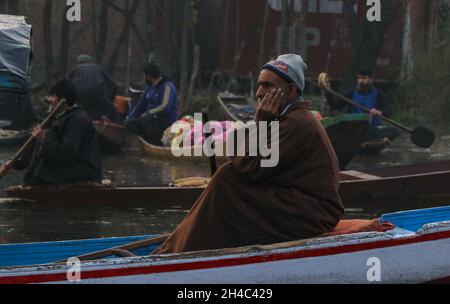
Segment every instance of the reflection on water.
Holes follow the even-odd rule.
[[[61,204],[55,205],[0,201],[0,243],[14,243],[76,239],[138,235],[167,233],[173,230],[176,226],[186,215],[187,211],[177,206],[169,206],[163,210],[148,210],[145,205],[125,205],[121,206],[89,205],[78,206]]]
[[[153,210],[144,205],[127,202],[122,205],[109,206],[105,205],[68,205],[62,201],[58,205],[15,202],[8,200],[3,190],[7,187],[21,184],[21,173],[12,171],[7,177],[0,181],[1,192],[0,197],[0,243],[15,243],[78,239],[167,233],[173,230],[176,226],[186,215],[187,211],[176,205],[168,206],[163,210]],[[104,178],[109,179],[118,186],[131,186],[166,185],[173,180],[193,176],[208,176],[209,172],[208,164],[197,163],[191,164],[182,161],[174,163],[150,159],[138,151],[129,151],[117,156],[104,158],[103,163]],[[1,150],[0,155],[1,162],[11,158],[15,150]]]
[[[105,205],[66,205],[63,201],[57,205],[53,205],[19,202],[13,202],[0,198],[0,243],[12,243],[33,242],[120,236],[155,234],[164,233],[172,231],[188,212],[179,206],[168,206],[163,210],[153,210],[144,205],[127,202],[122,205],[109,206]],[[193,176],[209,176],[208,163],[191,164],[183,162],[166,162],[148,158],[139,151],[128,151],[119,156],[105,158],[103,163],[104,177],[121,186],[128,185],[136,186],[143,185],[166,185],[175,179]],[[365,154],[357,155],[348,168],[354,170],[369,168],[418,163],[446,159],[450,159],[450,136],[439,137],[435,145],[430,149],[420,149],[411,144],[408,136],[404,135],[390,147],[381,153],[376,155]],[[1,189],[21,183],[21,173],[13,172],[0,182]],[[373,218],[381,214],[368,213],[363,210],[347,210],[346,218]],[[10,158],[16,150],[1,149],[0,154],[0,163]],[[4,192],[0,192],[0,197],[5,197]]]

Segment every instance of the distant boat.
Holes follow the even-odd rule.
[[[117,153],[120,152],[127,139],[128,136],[132,136],[132,134],[128,132],[124,126],[112,123],[105,121],[93,121],[94,126],[97,130],[99,146],[102,153],[103,154]]]
[[[386,149],[388,146],[389,148],[390,143],[384,140],[374,140],[370,141],[367,141],[362,143],[361,147],[359,152],[364,153],[369,153],[374,154],[379,153]]]
[[[1,130],[0,128],[0,147],[18,147],[22,145],[30,138],[32,130],[19,131],[15,131]]]
[[[429,163],[356,171],[341,171],[340,195],[346,208],[360,208],[368,211],[372,210],[403,210],[407,208],[423,208],[441,206],[443,202],[450,201],[450,188],[448,184],[450,177],[450,161],[438,161]],[[63,204],[121,204],[144,203],[149,207],[159,207],[171,204],[179,204],[189,209],[204,190],[204,187],[186,187],[176,188],[164,186],[144,187],[106,187],[102,186],[96,187],[77,186],[67,187],[15,187],[7,189],[7,195],[13,198],[38,201],[42,203]]]
[[[119,125],[103,121],[93,121],[94,126],[97,130],[99,146],[102,154],[116,153],[120,152],[128,137],[133,135],[126,130],[124,126]],[[0,132],[0,147],[19,147],[25,143],[31,136],[32,130],[28,130],[24,131],[6,131]]]
[[[181,161],[193,163],[203,162],[206,163],[208,162],[208,158],[203,152],[203,147],[196,147],[180,148],[176,151],[180,152],[183,156],[178,157],[174,155],[171,147],[158,146],[150,144],[141,137],[140,136],[139,140],[144,151],[146,155],[159,160],[168,161]],[[216,156],[217,163],[222,164],[226,163],[230,159],[226,156]],[[200,149],[202,156],[194,156],[195,149]],[[222,153],[222,155],[226,155],[226,149],[224,146]],[[192,156],[186,156],[190,154]]]
[[[338,234],[265,246],[257,245],[245,247],[152,256],[148,255],[161,244],[165,237],[145,240],[152,236],[147,236],[26,244],[12,244],[0,245],[0,284],[49,283],[73,283],[69,280],[77,279],[74,264],[56,263],[77,256],[81,259],[103,259],[86,261],[80,263],[79,283],[92,284],[232,284],[266,284],[354,283],[359,284],[384,283],[450,283],[450,207],[439,208],[408,211],[384,215],[379,221],[387,221],[395,225],[396,229],[385,232],[368,231],[356,233]],[[356,231],[365,231],[363,223],[361,229]],[[350,223],[343,221],[343,225]]]

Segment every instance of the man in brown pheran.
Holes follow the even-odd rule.
[[[255,122],[279,120],[279,162],[276,167],[266,168],[261,166],[262,157],[236,157],[219,169],[206,189],[196,202],[188,215],[164,243],[154,254],[186,252],[237,247],[251,245],[264,245],[291,241],[314,237],[332,231],[343,216],[344,210],[338,192],[340,172],[337,158],[324,129],[309,111],[308,106],[301,97],[304,87],[304,73],[306,66],[300,55],[282,55],[278,59],[263,66],[259,79],[257,97],[261,102],[257,112]]]

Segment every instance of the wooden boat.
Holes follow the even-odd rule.
[[[205,156],[203,152],[198,153],[204,156],[195,156],[195,150],[200,149],[198,150],[203,151],[201,147],[194,147],[182,148],[176,149],[176,153],[180,153],[180,155],[192,155],[190,156],[183,156],[179,157],[175,156],[174,151],[169,147],[165,147],[153,145],[149,143],[140,137],[139,140],[144,150],[145,154],[153,158],[168,161],[180,161],[197,162],[201,162],[208,163],[208,157]],[[216,156],[216,162],[219,164],[223,164],[227,162],[229,158],[225,156]],[[226,151],[224,147],[221,155],[226,155]]]
[[[450,187],[447,186],[450,179],[450,161],[439,161],[430,163],[357,171],[343,171],[341,175],[340,194],[346,208],[360,208],[368,211],[387,210],[402,210],[406,208],[423,208],[439,206],[446,202],[450,201]],[[16,187],[7,189],[7,195],[13,198],[37,201],[42,203],[63,204],[118,204],[122,203],[129,204],[144,204],[157,207],[169,204],[179,204],[189,209],[203,191],[204,187],[188,187],[176,188],[164,186],[160,187],[128,187],[110,188],[104,187],[48,188]]]
[[[363,142],[359,151],[360,153],[371,154],[375,154],[379,153],[385,149],[391,144],[383,140],[379,140],[377,141],[371,141]]]
[[[385,232],[378,232],[368,229],[303,240],[270,245],[257,245],[245,247],[174,254],[158,255],[148,255],[161,244],[152,242],[148,247],[126,246],[128,251],[106,250],[108,256],[100,260],[82,261],[69,261],[69,258],[126,244],[132,242],[136,243],[150,236],[27,244],[14,244],[0,245],[0,284],[54,283],[109,284],[203,284],[264,284],[357,283],[361,284],[418,283],[450,283],[450,206],[440,208],[409,211],[383,215],[378,221],[392,223],[396,229]],[[129,257],[116,257],[111,253],[125,255]]]
[[[359,150],[362,142],[369,127],[369,120],[367,115],[363,114],[345,114],[326,118],[321,121],[322,125],[325,129],[332,144],[339,161],[341,170],[345,169]]]
[[[257,104],[253,103],[253,105],[246,97],[229,93],[220,93],[217,99],[221,108],[222,112],[226,118],[232,121],[238,121],[247,122],[253,120],[255,116]]]
[[[11,131],[1,130],[0,128],[0,147],[15,147],[23,145],[26,141],[30,138],[32,130],[18,131]]]
[[[156,208],[166,206],[169,204],[177,204],[189,209],[204,190],[204,187],[188,187],[178,188],[165,186],[157,187],[38,187],[26,187],[20,186],[10,188],[5,191],[9,197],[26,201],[31,201],[48,204],[112,204],[145,204]]]
[[[124,126],[104,121],[92,121],[97,131],[98,135],[99,146],[102,153],[103,154],[117,153],[121,151],[122,144],[125,144],[127,137],[129,133]]]
[[[0,120],[0,130],[6,127],[10,127],[12,125],[12,121]]]
[[[99,146],[102,153],[103,154],[117,153],[121,151],[121,148],[125,143],[129,134],[127,130],[123,126],[102,121],[92,121],[98,133]],[[24,131],[16,131],[12,132],[8,131],[3,131],[3,137],[0,132],[0,147],[18,147],[22,145],[30,138],[32,130],[28,130]]]
[[[450,199],[450,188],[447,183],[450,179],[450,160],[426,163],[358,171],[346,171],[342,172],[342,181],[340,184],[340,191],[341,197],[345,205],[349,207],[358,206],[363,209],[371,210],[376,209],[402,210],[406,205],[410,208],[423,208],[439,206]]]
[[[340,163],[341,170],[344,170],[359,150],[369,127],[369,116],[364,114],[344,114],[336,116],[325,118],[321,122],[327,133],[332,143]],[[241,121],[246,122],[255,118],[256,105],[248,101],[245,97],[227,93],[218,94],[218,101],[226,118],[235,121]]]

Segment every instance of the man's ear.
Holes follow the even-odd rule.
[[[288,90],[289,96],[287,96],[291,99],[294,99],[292,98],[296,97],[297,93],[297,86],[295,84],[291,83],[292,84],[289,84]]]

